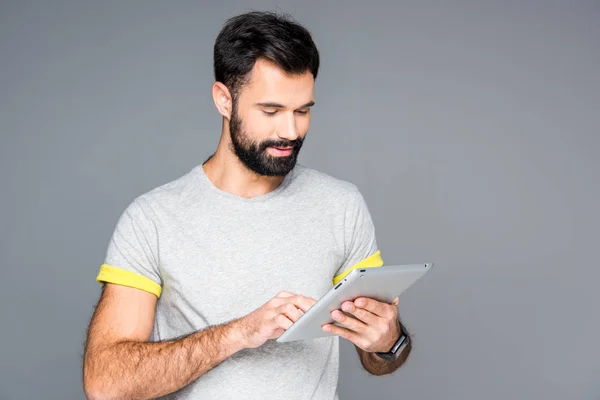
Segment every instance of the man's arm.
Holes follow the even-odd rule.
[[[388,375],[394,372],[402,366],[407,360],[412,348],[410,340],[409,343],[404,348],[399,356],[396,360],[385,360],[379,357],[374,352],[368,352],[355,345],[356,350],[359,356],[362,365],[364,369],[373,375],[380,376]]]
[[[403,324],[398,320],[396,326],[400,333],[394,337],[399,338],[403,333],[408,337],[408,341],[398,350],[400,353],[397,359],[393,360],[386,360],[379,357],[373,352],[366,351],[355,345],[355,348],[359,356],[361,363],[366,371],[367,371],[373,375],[379,376],[383,376],[391,374],[401,367],[405,363],[409,356],[412,349],[412,341],[410,335]]]
[[[283,291],[249,314],[220,325],[216,325],[175,340],[151,343],[147,342],[152,332],[157,299],[155,295],[138,289],[107,283],[90,324],[84,359],[84,390],[89,399],[145,399],[159,397],[179,390],[242,349],[262,346],[268,339],[276,339],[306,312],[316,303],[315,299]]]
[[[214,326],[179,339],[164,342],[148,343],[154,321],[154,315],[157,299],[155,295],[136,289],[118,285],[106,284],[90,325],[84,359],[84,390],[89,399],[113,399],[117,398],[138,399],[156,398],[175,391],[187,385],[238,351],[242,349],[241,341],[235,336],[236,330],[229,324]]]

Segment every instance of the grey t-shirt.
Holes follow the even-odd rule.
[[[132,201],[118,221],[97,280],[136,287],[154,293],[158,298],[151,341],[168,340],[243,316],[257,309],[282,290],[319,299],[331,288],[333,279],[367,258],[379,259],[374,227],[363,197],[355,185],[298,164],[276,189],[266,194],[248,199],[221,190],[214,186],[199,165],[183,176],[144,194]],[[192,383],[166,398],[197,399],[336,399],[339,367],[339,337],[329,336],[313,340],[282,343],[270,340],[258,348],[239,351]]]

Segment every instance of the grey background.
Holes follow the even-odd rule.
[[[185,173],[213,152],[220,134],[220,119],[211,99],[213,41],[225,18],[252,8],[289,12],[312,31],[322,56],[312,126],[299,161],[360,186],[373,215],[384,260],[388,263],[436,262],[436,270],[401,297],[400,312],[415,337],[415,348],[408,364],[392,376],[377,379],[363,372],[352,346],[342,340],[340,391],[342,399],[600,399],[598,255],[599,240],[600,4],[592,1],[416,2],[225,1],[217,2],[151,1],[51,2],[2,1],[0,8],[0,263],[0,399],[83,399],[80,371],[84,333],[100,290],[94,280],[119,214],[134,197]]]

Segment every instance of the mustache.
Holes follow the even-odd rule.
[[[284,140],[282,141],[266,141],[261,144],[261,150],[265,150],[269,147],[287,148],[292,147],[296,150],[300,149],[301,148],[303,143],[303,139],[302,138],[298,138],[297,140],[291,141]]]

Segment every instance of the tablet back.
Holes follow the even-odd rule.
[[[396,265],[387,265],[380,267],[360,269],[353,270],[305,313],[287,330],[278,338],[276,342],[285,342],[310,339],[334,335],[321,330],[322,325],[332,323],[339,326],[344,326],[331,318],[331,311],[341,308],[341,304],[346,301],[352,301],[359,297],[367,297],[384,302],[391,303],[393,299],[401,294],[432,268],[433,263],[424,263],[420,264]]]

